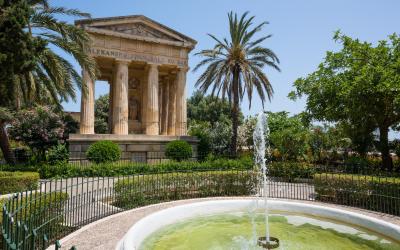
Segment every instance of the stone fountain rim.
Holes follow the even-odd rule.
[[[252,199],[240,198],[234,199],[209,200],[175,206],[158,211],[144,217],[138,221],[132,226],[121,240],[117,244],[116,250],[129,249],[137,249],[142,243],[144,239],[162,227],[176,223],[182,220],[198,216],[203,216],[218,213],[237,211],[245,209],[251,203]],[[365,228],[386,236],[395,240],[400,241],[400,226],[368,215],[347,210],[341,206],[340,208],[334,207],[324,206],[320,204],[314,204],[297,201],[274,199],[269,199],[268,202],[271,210],[289,212],[293,212],[330,219]]]

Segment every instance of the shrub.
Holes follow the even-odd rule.
[[[34,172],[8,172],[0,171],[0,194],[3,194],[19,192],[27,190],[37,189],[39,178],[39,174]]]
[[[400,210],[398,209],[400,206],[400,178],[388,177],[383,178],[374,176],[345,174],[335,174],[322,173],[314,175],[315,190],[317,194],[316,199],[323,202],[329,202],[363,208],[380,212],[388,213],[396,215],[400,215]]]
[[[121,151],[118,145],[115,143],[111,141],[103,140],[105,141],[99,141],[92,144],[88,149],[86,153],[87,158],[91,161],[94,162],[98,163],[111,162],[119,160],[121,156]]]
[[[315,168],[313,164],[306,163],[302,162],[271,162],[268,166],[269,171],[269,175],[275,177],[279,177],[286,181],[292,182],[300,178],[312,178],[312,177],[315,172]]]
[[[61,163],[65,163],[67,162],[69,158],[69,154],[68,150],[65,145],[66,144],[59,144],[55,146],[51,147],[47,153],[47,161],[48,163],[53,165]]]
[[[257,174],[252,171],[244,171],[217,171],[195,172],[189,172],[141,175],[133,176],[130,178],[118,181],[115,185],[116,201],[114,205],[124,208],[130,208],[167,201],[174,200],[205,197],[230,196],[247,196],[255,193],[257,185]]]
[[[186,160],[192,157],[192,149],[191,145],[187,142],[182,140],[175,140],[177,141],[172,141],[167,144],[165,154],[167,158],[172,159],[178,161]]]
[[[365,157],[354,156],[350,157],[345,160],[345,164],[346,172],[351,173],[371,173],[375,171],[375,172],[380,170],[381,164],[381,159],[378,157]]]
[[[198,159],[201,161],[205,160],[207,156],[211,153],[211,145],[209,136],[206,132],[202,130],[197,128],[193,128],[190,134],[193,136],[196,136],[199,140],[197,147],[197,149]]]

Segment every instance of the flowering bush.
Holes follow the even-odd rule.
[[[35,109],[23,110],[17,113],[14,120],[11,123],[9,130],[11,136],[14,140],[23,142],[31,148],[33,152],[37,153],[40,158],[43,158],[47,149],[58,144],[62,140],[64,131],[64,124],[61,116],[55,112],[51,107],[36,107]]]

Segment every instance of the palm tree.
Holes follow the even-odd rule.
[[[37,65],[33,70],[19,77],[17,92],[22,100],[29,101],[36,103],[51,103],[56,105],[60,105],[62,101],[67,101],[70,97],[75,101],[76,96],[75,91],[75,86],[82,90],[82,80],[80,75],[74,68],[70,62],[55,52],[52,48],[57,47],[73,57],[79,64],[79,65],[87,70],[92,78],[95,79],[96,73],[96,68],[95,61],[86,53],[85,49],[88,45],[90,41],[89,35],[83,29],[59,20],[55,17],[62,15],[80,17],[90,17],[89,13],[84,13],[74,9],[69,9],[61,7],[53,7],[49,5],[48,0],[29,0],[28,2],[33,10],[27,29],[31,35],[44,41],[51,46],[47,46],[39,56]],[[87,86],[83,86],[84,91]]]
[[[86,53],[85,49],[89,44],[90,40],[89,36],[83,29],[59,20],[55,17],[61,15],[81,17],[90,17],[88,13],[83,13],[78,10],[50,6],[48,0],[28,0],[27,2],[32,10],[26,30],[33,37],[44,42],[47,46],[38,54],[36,62],[32,70],[13,76],[14,81],[10,83],[10,92],[14,94],[9,97],[13,104],[9,109],[17,109],[35,104],[51,104],[61,107],[61,103],[70,99],[75,100],[76,96],[75,92],[77,87],[85,92],[86,86],[83,85],[81,77],[70,62],[55,52],[52,48],[57,47],[74,58],[79,63],[81,67],[86,69],[94,80],[97,72],[95,61]],[[8,138],[6,133],[0,133],[0,141],[2,145],[8,144]],[[4,152],[3,155],[9,155]],[[8,161],[12,159],[6,159]]]
[[[230,12],[228,15],[229,21],[230,39],[225,38],[221,41],[213,35],[208,34],[216,43],[213,49],[203,50],[195,55],[206,57],[194,67],[194,71],[198,70],[201,66],[207,65],[206,69],[200,76],[195,85],[204,93],[211,88],[211,95],[222,95],[222,98],[227,97],[231,104],[232,114],[232,130],[231,153],[236,156],[237,146],[238,120],[240,103],[246,93],[249,101],[249,109],[251,106],[252,96],[254,87],[261,99],[263,108],[267,97],[269,101],[273,94],[273,89],[268,78],[262,70],[264,66],[269,66],[279,71],[279,60],[273,51],[260,45],[262,42],[271,37],[271,35],[264,36],[258,39],[252,40],[255,34],[260,31],[267,22],[264,22],[252,28],[254,16],[247,18],[248,12],[244,13],[239,20],[237,15]]]

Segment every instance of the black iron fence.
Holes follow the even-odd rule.
[[[106,177],[77,177],[42,181],[38,189],[22,192],[2,200],[2,236],[4,249],[44,249],[56,242],[55,248],[59,247],[57,240],[91,222],[125,210],[150,204],[183,199],[209,197],[236,196],[255,196],[259,187],[257,174],[251,170],[197,170],[195,171],[181,171],[139,174],[126,176]],[[268,177],[268,195],[272,198],[278,198],[325,202],[367,209],[379,212],[400,216],[400,179],[393,177],[381,177],[339,173],[324,173],[320,172],[290,178],[277,174]]]

